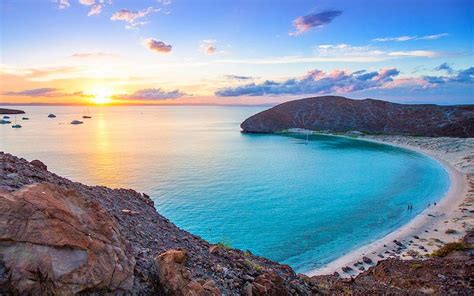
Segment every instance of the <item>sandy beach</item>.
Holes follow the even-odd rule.
[[[447,243],[456,241],[463,237],[467,229],[472,229],[474,225],[474,213],[472,189],[472,184],[474,169],[474,139],[409,137],[397,136],[361,136],[359,139],[391,145],[412,150],[429,156],[438,161],[449,172],[450,182],[450,188],[444,197],[435,205],[431,205],[406,224],[382,238],[350,252],[345,255],[321,268],[307,272],[309,276],[330,274],[337,272],[343,277],[354,276],[381,260],[391,257],[396,257],[402,259],[426,258],[435,250]]]

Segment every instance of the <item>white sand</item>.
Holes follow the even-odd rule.
[[[432,205],[403,226],[380,239],[357,249],[332,262],[321,268],[307,272],[309,276],[330,274],[337,272],[343,277],[353,276],[361,272],[358,267],[362,266],[366,269],[377,262],[389,257],[397,257],[403,259],[423,258],[446,243],[457,241],[464,236],[466,229],[472,228],[474,224],[474,206],[472,194],[469,195],[468,176],[472,177],[474,170],[474,139],[427,138],[391,136],[366,136],[361,139],[397,146],[413,150],[427,155],[435,159],[442,164],[449,174],[451,183],[448,192],[436,205]],[[370,264],[365,263],[354,266],[355,262],[361,262],[364,256],[369,258],[374,262]],[[403,244],[407,248],[402,250],[393,241],[395,240]],[[353,271],[346,273],[341,270],[346,266],[352,267]],[[453,229],[457,233],[445,233],[449,229]],[[384,258],[378,257],[380,253]],[[398,249],[398,253],[393,251]]]

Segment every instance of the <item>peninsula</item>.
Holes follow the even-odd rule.
[[[334,132],[345,132],[356,131],[371,134],[400,135],[436,137],[474,137],[474,105],[451,106],[398,104],[385,101],[369,99],[361,100],[355,100],[337,96],[322,96],[286,102],[252,116],[245,120],[241,125],[242,131],[250,133],[273,133],[295,128],[317,131]]]

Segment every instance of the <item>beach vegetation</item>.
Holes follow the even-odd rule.
[[[444,257],[455,251],[462,251],[469,250],[473,249],[473,245],[467,244],[463,242],[452,242],[454,243],[449,243],[445,245],[431,254],[432,257]]]

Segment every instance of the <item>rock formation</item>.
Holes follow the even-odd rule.
[[[0,108],[0,114],[24,114],[25,112],[21,110],[12,109]]]
[[[131,291],[133,283],[134,258],[127,243],[123,238],[116,224],[97,203],[87,201],[74,191],[64,189],[45,183],[29,184],[11,193],[5,192],[0,194],[0,254],[11,285],[21,294],[70,294],[92,290],[117,291]]]
[[[286,102],[252,116],[244,121],[241,125],[243,132],[256,133],[271,133],[296,128],[321,131],[338,132],[344,132],[357,131],[372,134],[378,133],[399,135],[426,136],[474,137],[474,105],[456,106],[416,105],[397,104],[373,99],[357,100],[334,96],[323,96]]]

